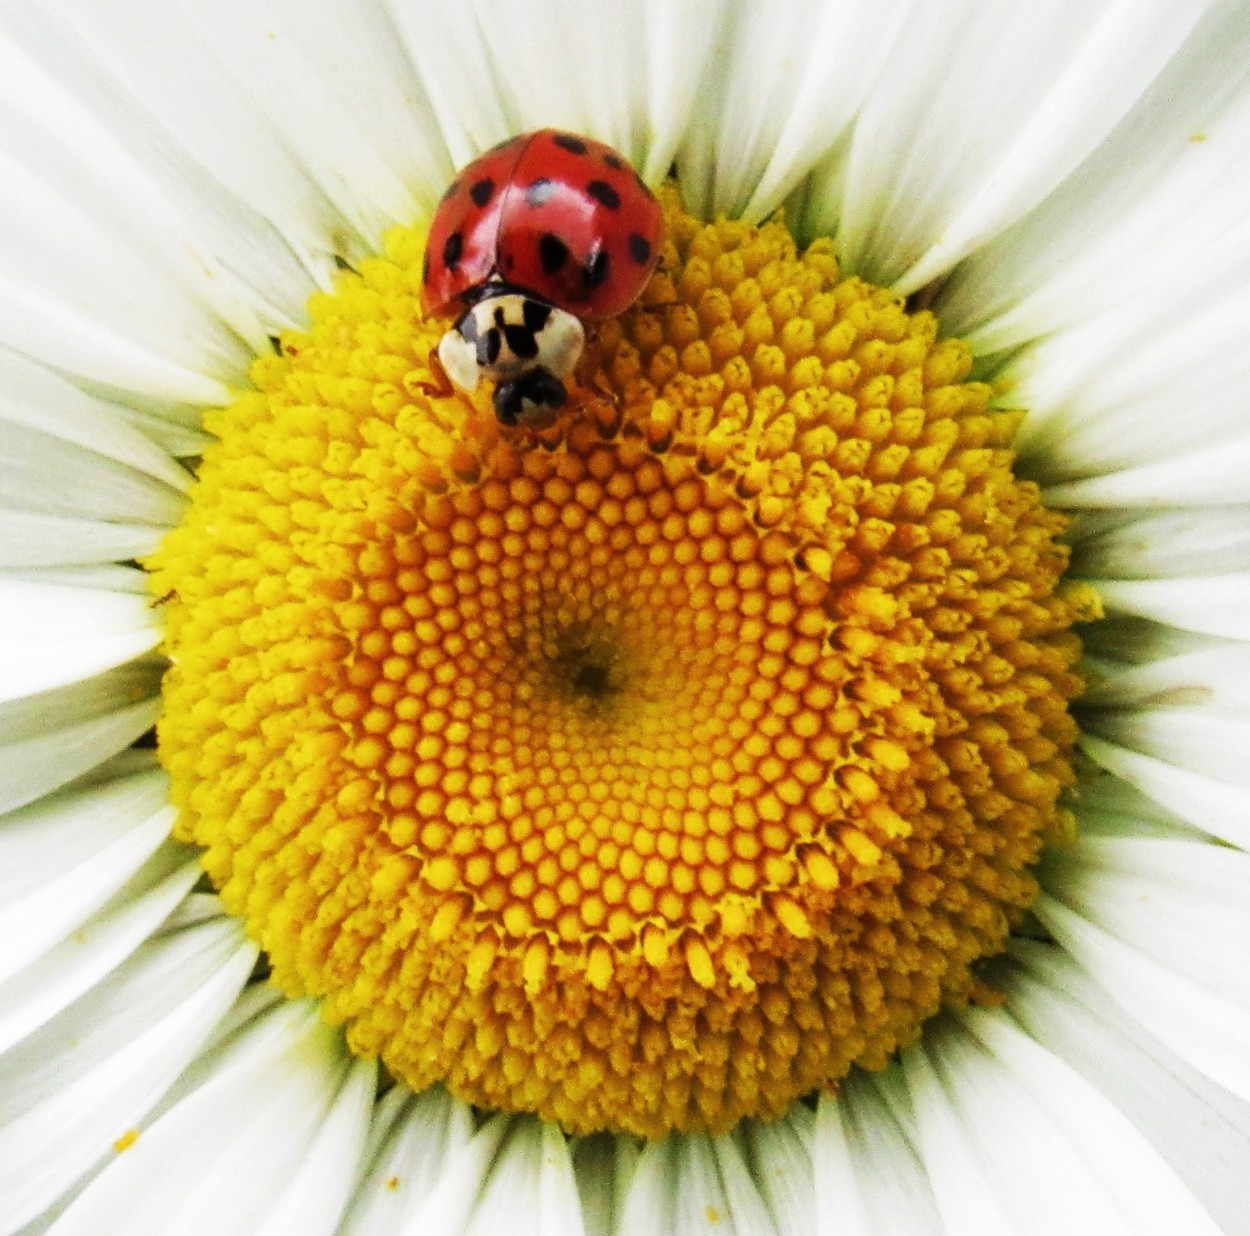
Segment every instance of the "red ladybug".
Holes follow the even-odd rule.
[[[566,397],[563,381],[575,366],[584,342],[583,322],[606,319],[624,311],[642,291],[657,261],[663,220],[658,201],[623,157],[605,144],[549,128],[519,136],[492,149],[464,169],[448,189],[431,223],[422,284],[423,304],[428,315],[459,315],[440,343],[439,357],[453,382],[471,392],[484,377],[497,383],[494,406],[502,422],[513,424],[537,410],[559,407]]]

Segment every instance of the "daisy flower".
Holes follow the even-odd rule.
[[[0,15],[0,1235],[650,1234],[1250,1233],[1250,779],[1243,754],[1250,700],[1250,431],[1246,430],[1250,281],[1250,10],[1242,0],[1063,0],[1010,7],[977,0],[435,5],[417,0],[16,1]],[[665,221],[658,266],[635,306],[593,325],[555,422],[501,425],[487,390],[457,390],[435,356],[448,323],[423,313],[421,291],[430,222],[458,172],[498,142],[546,127],[611,144],[658,195]]]

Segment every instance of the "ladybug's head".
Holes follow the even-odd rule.
[[[572,372],[583,350],[584,330],[578,317],[524,292],[501,285],[498,292],[476,300],[444,335],[438,347],[439,358],[451,381],[471,394],[483,379],[497,383],[494,401],[499,419],[511,425],[563,404],[565,396],[563,380]]]

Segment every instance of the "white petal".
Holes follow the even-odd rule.
[[[1056,494],[1071,492],[1064,483],[1176,460],[1193,475],[1186,458],[1192,450],[1206,455],[1214,441],[1244,454],[1244,419],[1239,396],[1250,370],[1238,326],[1250,313],[1250,241],[1245,256],[1236,264],[1219,263],[1203,280],[1162,293],[1130,298],[1101,316],[1059,332],[1025,350],[995,374],[1001,400],[1030,410],[1015,445],[1034,476]],[[1175,501],[1187,505],[1203,486],[1184,492],[1174,483]]]
[[[812,1111],[802,1103],[796,1103],[786,1118],[770,1124],[749,1121],[740,1126],[740,1136],[746,1147],[751,1174],[769,1211],[778,1236],[810,1236],[816,1229],[816,1199],[811,1147],[815,1121]]]
[[[246,352],[203,308],[184,296],[141,246],[122,210],[129,207],[154,226],[154,239],[166,220],[153,220],[151,203],[124,191],[128,168],[88,110],[71,98],[6,32],[0,33],[0,82],[7,84],[1,99],[7,122],[0,131],[0,171],[8,190],[0,202],[0,223],[9,241],[0,252],[0,339],[11,348],[66,371],[175,398],[220,402],[225,389],[219,379],[244,372]]]
[[[361,256],[375,249],[384,228],[432,206],[450,178],[451,168],[421,81],[404,55],[395,26],[380,3],[350,5],[327,0],[177,6],[137,0],[121,15],[75,0],[69,18],[117,77],[220,182],[274,225],[314,267],[332,252]],[[433,43],[450,67],[457,63],[453,49]],[[302,304],[302,297],[288,303],[288,312]]]
[[[1250,792],[1225,781],[1181,768],[1159,759],[1126,749],[1090,734],[1084,734],[1080,741],[1081,750],[1103,767],[1137,788],[1172,812],[1207,832],[1243,849],[1250,849]]]
[[[1250,1160],[1250,1106],[1212,1083],[1169,1050],[1115,1004],[1058,948],[1033,941],[1014,940],[1011,952],[1023,968],[1012,971],[1006,981],[1009,1010],[1034,1038],[1065,1060],[1116,1104],[1152,1143],[1208,1209],[1228,1236],[1250,1234],[1250,1199],[1244,1167]]]
[[[33,695],[88,678],[131,660],[154,647],[162,635],[159,613],[146,598],[130,594],[38,584],[0,579],[0,701]]]
[[[926,1171],[913,1144],[915,1121],[899,1070],[893,1067],[882,1074],[853,1074],[843,1082],[837,1096],[821,1095],[812,1146],[815,1177],[818,1236],[928,1236],[942,1231]]]
[[[1245,648],[1243,643],[1197,633],[1127,615],[1114,615],[1081,629],[1087,653],[1092,652],[1103,661],[1117,663],[1116,674],[1122,665],[1146,664],[1200,652],[1216,652]]]
[[[705,37],[716,33],[720,45],[708,69],[678,162],[686,206],[708,219],[721,214],[758,220],[770,213],[845,131],[881,73],[909,10],[908,0],[830,5],[819,0],[789,5],[783,21],[767,4],[731,6],[719,31],[718,14],[706,7],[696,12]]]
[[[169,455],[130,424],[128,410],[88,394],[32,362],[0,347],[0,501],[6,507],[50,515],[171,526],[179,519],[192,478]]]
[[[357,1188],[339,1231],[341,1236],[386,1236],[406,1230],[442,1176],[449,1160],[468,1143],[475,1131],[472,1110],[439,1086],[415,1095],[398,1083],[379,1103],[371,1122],[367,1173]]]
[[[137,1126],[199,1049],[246,980],[257,952],[233,921],[220,917],[191,927],[166,931],[147,943],[97,987],[17,1047],[0,1057],[0,1190],[9,1201],[0,1230],[9,1233],[47,1206],[94,1164],[110,1154],[111,1145]],[[95,1234],[112,1229],[107,1223],[90,1228]]]
[[[153,725],[160,711],[159,682],[163,667],[154,660],[141,660],[78,683],[0,705],[0,814],[20,807],[68,783],[127,746]]]
[[[167,803],[168,781],[162,772],[150,772],[104,785],[58,793],[0,819],[0,979],[7,978],[74,930],[109,900],[167,838],[175,813]]]
[[[1067,532],[1075,547],[1072,572],[1088,580],[1144,579],[1226,573],[1231,570],[1250,570],[1250,506],[1207,507],[1148,511],[1114,510],[1089,511],[1078,514]]]
[[[447,5],[414,4],[406,0],[384,0],[384,7],[395,30],[395,37],[414,67],[434,121],[432,128],[441,134],[448,153],[440,169],[444,186],[454,171],[494,145],[523,129],[510,114],[479,17],[469,4]],[[496,9],[507,21],[507,10]],[[535,13],[534,6],[527,6],[526,13]],[[571,17],[575,21],[579,14],[573,10]]]
[[[625,1200],[619,1230],[620,1236],[651,1236],[658,1231],[676,1236],[699,1234],[726,1236],[775,1236],[776,1231],[768,1211],[732,1138],[724,1137],[711,1138],[701,1134],[678,1134],[647,1144],[639,1160]]]
[[[83,920],[72,933],[0,985],[0,1050],[5,1050],[46,1023],[123,963],[171,914],[200,877],[200,867],[186,848],[169,840],[98,911]]]
[[[1085,714],[1086,729],[1111,743],[1139,752],[1243,789],[1250,789],[1250,770],[1246,762],[1246,753],[1250,748],[1250,717],[1245,713],[1233,714],[1215,707],[1190,705],[1126,710],[1101,710]]]
[[[158,756],[154,747],[128,747],[94,766],[89,770],[68,784],[67,788],[74,790],[92,785],[102,785],[117,779],[149,772],[160,768]]]
[[[812,1229],[820,1236],[873,1236],[873,1229],[865,1203],[864,1190],[873,1187],[864,1181],[862,1166],[854,1162],[848,1141],[847,1114],[843,1101],[830,1095],[822,1095],[819,1102],[816,1127],[813,1134],[812,1149],[817,1220]],[[880,1114],[888,1121],[889,1115],[883,1108]]]
[[[310,281],[280,236],[198,166],[161,123],[145,114],[125,87],[120,88],[89,42],[77,37],[48,9],[6,14],[0,56],[8,88],[0,97],[10,114],[0,146],[0,158],[16,191],[6,196],[11,243],[0,264],[0,330],[15,348],[75,374],[169,399],[220,403],[227,382],[243,377],[250,353],[264,349],[268,330],[291,321],[311,288]]]
[[[586,1236],[613,1236],[617,1231],[625,1198],[641,1153],[640,1143],[633,1136],[602,1134],[580,1140],[574,1148],[574,1167],[581,1199]]]
[[[904,1052],[903,1061],[919,1124],[921,1141],[944,1223],[951,1232],[1021,1233],[1143,1236],[1147,1233],[1219,1236],[1214,1224],[1159,1155],[1123,1115],[1067,1065],[1027,1037],[1002,1016],[968,1008],[957,1023],[932,1028],[923,1045]]]
[[[258,1236],[288,1236],[293,1233],[327,1236],[337,1229],[337,1221],[349,1200],[363,1154],[377,1083],[376,1062],[355,1061],[332,1107],[295,1169],[282,1181],[283,1191],[259,1227],[248,1230]]]
[[[581,1208],[566,1137],[556,1126],[530,1118],[514,1121],[508,1137],[500,1150],[479,1197],[464,1236],[493,1236],[503,1230],[518,1236],[542,1236],[557,1232],[564,1236],[584,1236]]]
[[[157,549],[166,529],[137,523],[108,523],[0,509],[0,568],[26,565],[94,563],[146,557]]]
[[[472,1138],[449,1157],[445,1164],[441,1178],[422,1204],[409,1224],[409,1229],[424,1236],[462,1236],[484,1189],[500,1146],[513,1122],[514,1118],[498,1113],[485,1123]]]
[[[203,455],[206,449],[215,439],[200,429],[200,409],[184,405],[172,406],[155,401],[145,401],[141,397],[109,390],[102,384],[94,384],[82,381],[83,389],[100,397],[125,400],[130,422],[173,458],[180,460]]]
[[[1190,446],[1177,455],[1136,467],[1119,468],[1083,479],[1048,486],[1045,493],[1048,504],[1068,508],[1114,506],[1166,506],[1182,503],[1193,505],[1235,503],[1250,500],[1250,435],[1234,435],[1211,444]]]
[[[466,145],[467,127],[498,140],[514,132],[552,125],[590,134],[620,149],[653,184],[666,174],[693,112],[699,106],[701,75],[720,35],[723,4],[713,0],[674,5],[658,0],[599,0],[593,7],[552,3],[511,6],[478,0],[470,6],[487,52],[486,59],[453,59],[427,39],[425,11],[420,14],[425,49],[419,52],[415,30],[408,41],[433,97],[462,102],[463,116],[450,115],[446,104],[438,108],[453,153],[458,155]],[[453,8],[440,24],[440,36],[455,22]],[[563,68],[552,72],[553,49],[558,48]],[[453,46],[470,42],[470,35],[453,33]]]
[[[1043,866],[1045,884],[1051,895],[1088,920],[1162,964],[1185,974],[1188,978],[1250,1008],[1250,972],[1242,963],[1250,948],[1250,904],[1243,894],[1250,885],[1250,854],[1207,843],[1174,840],[1099,837],[1057,848]]]
[[[1148,836],[1188,840],[1209,840],[1210,836],[1118,776],[1100,770],[1080,778],[1070,803],[1078,818],[1079,835]]]
[[[1250,640],[1250,570],[1215,575],[1139,580],[1099,580],[1095,586],[1108,610],[1142,617],[1201,633],[1232,639]]]
[[[255,1028],[255,1023],[287,1003],[287,998],[280,990],[260,982],[250,982],[241,992],[214,1030],[200,1055],[164,1096],[154,1115],[153,1120],[165,1114],[198,1089],[218,1069],[221,1050],[236,1040],[242,1031]],[[192,900],[196,901],[206,896],[221,909],[215,895],[197,894]]]
[[[53,585],[92,589],[149,598],[148,577],[142,570],[116,563],[86,565],[41,566],[0,570],[0,579],[44,585]]]
[[[333,1233],[362,1153],[375,1066],[349,1060],[339,1034],[319,1021],[315,1005],[303,1001],[282,1004],[242,1027],[230,1041],[193,1066],[197,1087],[141,1132],[134,1144],[108,1164],[51,1229],[58,1236],[95,1236],[104,1231],[125,1231],[127,1235],[256,1236],[272,1219],[289,1214],[299,1219],[301,1236]],[[315,1164],[325,1176],[327,1161],[335,1164],[322,1186],[304,1175]],[[317,1202],[312,1214],[304,1206],[304,1200]],[[309,1197],[292,1196],[296,1189]]]
[[[917,5],[856,122],[849,146],[818,179],[843,184],[839,226],[840,250],[849,269],[906,293],[923,286],[1026,214],[1068,176],[1130,110],[1187,36],[1206,5],[1120,0],[1005,6],[968,0],[962,4]],[[809,212],[806,226],[827,231],[833,210]]]
[[[1250,186],[1238,172],[1243,165],[1250,111],[1246,88],[1250,49],[1250,14],[1241,4],[1214,5],[1126,121],[1028,217],[964,262],[943,288],[937,302],[945,329],[970,338],[978,352],[998,352],[1048,335],[1108,310],[1132,312],[1134,301],[1168,299],[1216,256],[1228,262],[1223,247],[1234,240],[1234,228],[1245,216]],[[1145,337],[1144,351],[1157,341]]]
[[[1250,947],[1250,914],[1244,898],[1250,871],[1250,856],[1221,846],[1172,840],[1096,837],[1049,853],[1040,873],[1046,892],[1033,907],[1036,915],[1071,956],[1121,1005],[1182,1058],[1240,1097],[1250,1098],[1250,982],[1243,961]]]
[[[238,245],[243,254],[259,242],[268,264],[280,261],[285,241],[301,256],[330,254],[336,244],[332,238],[351,231],[342,216],[325,197],[272,118],[262,111],[255,96],[234,77],[229,59],[216,56],[185,6],[132,1],[103,9],[88,0],[68,0],[61,8],[64,18],[97,59],[99,78],[116,81],[116,90],[152,116],[193,162],[207,169],[220,198],[223,186],[238,199],[237,221],[219,206],[217,225],[234,224],[239,230]],[[302,303],[310,288],[277,298],[290,309]],[[269,236],[278,243],[269,251]],[[269,224],[252,223],[259,216]]]
[[[1250,774],[1244,758],[1250,734],[1250,647],[1239,644],[1136,666],[1117,672],[1115,666],[1104,666],[1106,674],[1082,700],[1082,720],[1085,733],[1117,746],[1243,789],[1250,789]]]

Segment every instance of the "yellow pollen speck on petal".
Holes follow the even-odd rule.
[[[1098,614],[1097,596],[1063,580],[1062,522],[1011,469],[1018,414],[991,409],[989,387],[970,380],[971,351],[881,289],[842,275],[826,240],[799,251],[782,223],[698,222],[669,186],[662,263],[636,307],[591,329],[561,417],[547,428],[501,427],[485,387],[469,397],[448,385],[435,356],[444,324],[421,317],[422,231],[396,228],[378,255],[310,299],[308,329],[288,332],[252,370],[256,389],[205,418],[212,434],[184,519],[147,564],[165,622],[169,668],[157,741],[179,813],[177,836],[202,847],[207,875],[268,956],[274,982],[292,996],[317,996],[350,1045],[417,1090],[437,1082],[485,1109],[534,1112],[576,1133],[726,1131],[744,1117],[776,1118],[801,1094],[833,1085],[853,1067],[882,1068],[940,1008],[988,998],[973,963],[1000,950],[1037,892],[1031,870],[1045,843],[1071,833],[1059,795],[1072,782],[1075,622]]]
[[[114,1151],[120,1153],[126,1151],[138,1142],[140,1135],[140,1130],[132,1128],[124,1133],[111,1144]]]

